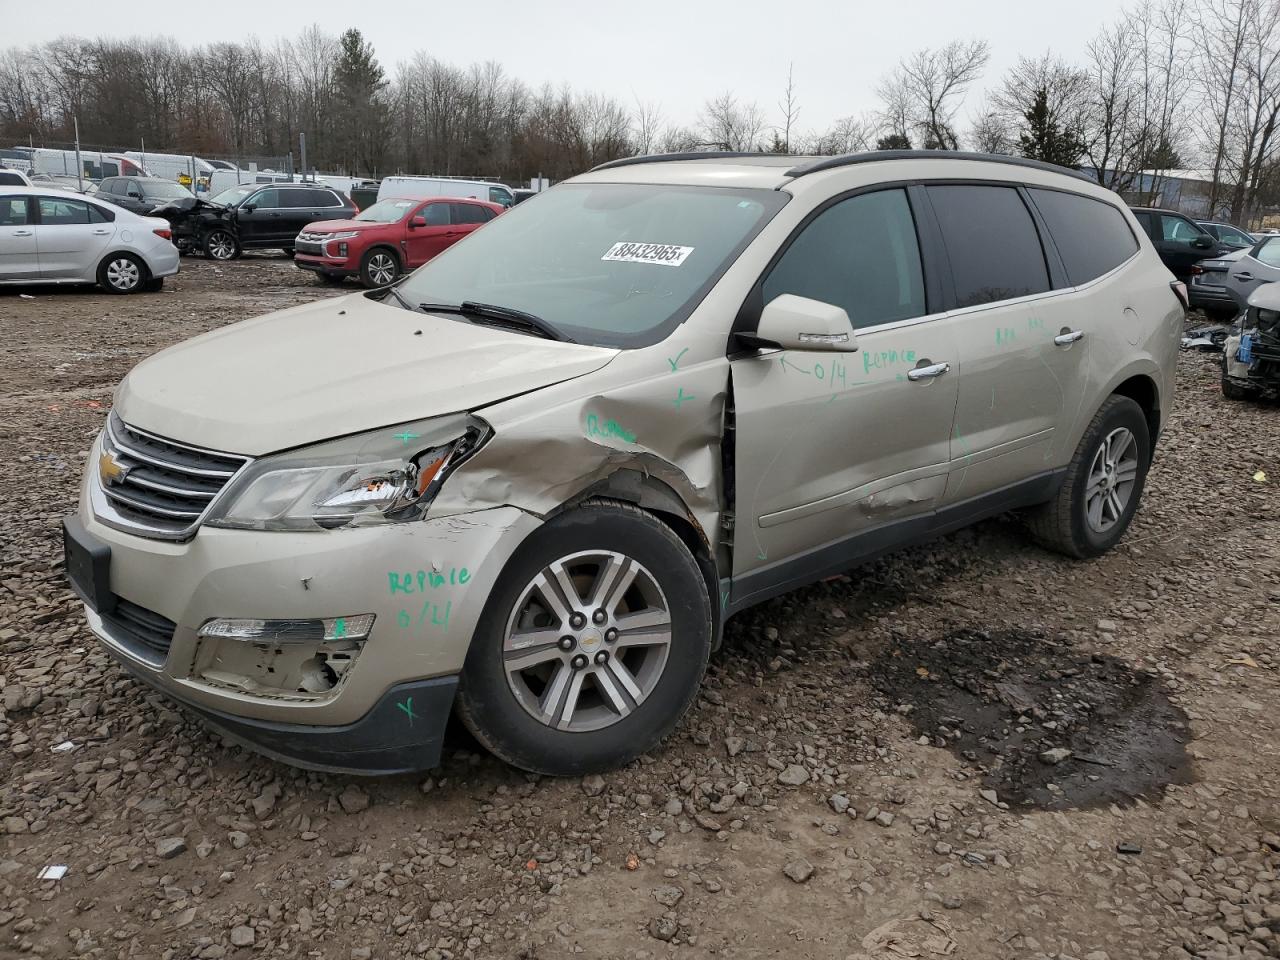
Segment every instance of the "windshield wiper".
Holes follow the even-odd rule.
[[[416,311],[421,308],[416,307],[408,300],[393,286],[389,286],[386,291],[397,300],[401,304],[404,309],[411,311]]]
[[[549,339],[565,342],[575,342],[550,323],[535,315],[512,308],[472,301],[465,301],[458,305],[426,303],[418,304],[418,309],[427,312],[451,313],[470,317],[475,322],[488,323],[530,333]]]

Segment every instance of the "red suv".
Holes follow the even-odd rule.
[[[403,273],[417,268],[503,211],[502,205],[471,199],[450,198],[408,199],[389,198],[375,203],[351,219],[318,221],[308,225],[298,234],[294,244],[296,265],[302,269],[314,271],[327,282],[341,282],[346,276],[357,276],[364,287],[373,288],[389,285]]]

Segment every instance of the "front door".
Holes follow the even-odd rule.
[[[410,269],[418,267],[430,260],[457,239],[456,231],[452,224],[450,204],[444,201],[434,201],[426,204],[409,218],[421,216],[425,219],[425,226],[411,227],[407,232],[406,246],[408,254],[408,265]]]
[[[835,353],[765,350],[731,360],[735,427],[733,607],[850,564],[854,558],[926,530],[945,489],[950,462],[950,437],[958,392],[957,345],[949,318],[929,311],[913,207],[904,189],[886,189],[837,200],[805,225],[760,284],[760,304],[787,292],[844,307],[858,335],[856,353]]]
[[[36,278],[39,272],[35,231],[27,196],[0,196],[0,281]]]
[[[38,222],[35,227],[41,277],[49,279],[91,279],[114,234],[114,225],[94,206],[82,200],[67,196],[61,197],[43,196],[37,198]]]
[[[265,188],[248,197],[240,206],[237,212],[238,235],[242,246],[269,246],[282,239],[287,231],[285,224],[285,211],[280,207],[279,191],[274,188]]]
[[[1227,251],[1226,247],[1221,247],[1210,235],[1187,218],[1179,215],[1164,213],[1152,214],[1151,220],[1154,232],[1153,241],[1162,260],[1174,275],[1185,281],[1190,275],[1192,266],[1202,260]]]

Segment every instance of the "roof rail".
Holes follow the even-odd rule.
[[[1037,160],[997,154],[940,150],[895,149],[870,151],[809,160],[786,171],[787,176],[799,177],[825,170],[862,163],[903,159],[940,159],[991,162],[1031,168],[1075,177],[1094,184],[1093,179],[1077,170]]]
[[[709,151],[705,152],[684,152],[626,157],[607,162],[593,167],[588,173],[625,166],[672,161],[758,157],[765,155],[758,152]]]

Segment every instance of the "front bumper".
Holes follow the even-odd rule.
[[[406,685],[455,677],[460,672],[492,586],[514,550],[541,521],[513,506],[399,524],[299,533],[230,530],[204,526],[187,542],[152,540],[108,526],[94,515],[91,492],[97,480],[90,471],[83,481],[77,520],[88,540],[109,550],[102,588],[121,603],[105,617],[88,609],[89,626],[112,655],[154,687],[201,712],[216,725],[238,735],[283,758],[318,766],[362,768],[290,749],[309,730],[365,744],[359,725],[390,738],[385,745],[394,759],[405,736],[429,753],[429,739],[440,732],[419,728],[443,725],[447,708],[435,720],[423,713],[415,696],[413,711],[424,718],[403,729],[410,717],[387,699]],[[274,688],[259,664],[276,644],[200,637],[197,633],[208,620],[220,618],[318,619],[368,614],[376,616],[371,631],[333,688],[318,693]],[[430,697],[451,700],[452,680],[432,687]],[[370,761],[366,766],[379,770],[395,768],[397,762]],[[97,464],[101,441],[95,441],[88,463]],[[367,745],[347,752],[378,752]],[[220,654],[211,670],[211,653]]]
[[[340,260],[317,256],[306,256],[295,252],[294,263],[298,268],[335,277],[346,277],[355,276],[358,272],[358,267],[350,265],[350,260]]]
[[[399,684],[389,689],[367,714],[354,723],[338,726],[295,724],[256,720],[220,711],[181,697],[155,680],[155,676],[116,654],[118,660],[136,677],[200,716],[206,725],[232,741],[275,760],[306,769],[357,775],[380,776],[419,772],[439,765],[442,744],[458,681],[452,676]],[[90,623],[97,616],[89,611]]]

